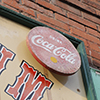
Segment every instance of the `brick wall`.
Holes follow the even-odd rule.
[[[100,0],[0,0],[0,5],[4,6],[17,12],[29,17],[45,24],[63,32],[80,39],[80,40],[84,41],[87,54],[90,65],[91,66],[100,69]]]

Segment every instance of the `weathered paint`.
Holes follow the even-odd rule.
[[[20,67],[21,62],[24,60],[30,65],[34,67],[34,69],[38,70],[40,72],[44,75],[54,83],[53,87],[49,90],[46,90],[44,94],[42,99],[40,100],[87,100],[86,97],[84,88],[82,78],[80,69],[78,72],[71,76],[64,76],[53,73],[49,71],[39,64],[33,57],[30,53],[27,47],[26,42],[26,37],[28,34],[30,30],[30,29],[17,23],[13,22],[10,20],[0,17],[0,43],[4,45],[7,48],[16,54],[16,55],[13,60],[14,61],[9,61],[6,66],[6,69],[1,73],[0,78],[0,100],[14,100],[13,98],[4,91],[8,85],[8,84],[13,85],[16,79],[16,75],[17,76],[21,73],[22,69]]]
[[[95,69],[91,68],[90,70],[92,75],[93,82],[96,94],[97,98],[97,100],[100,100],[100,70]]]
[[[29,49],[33,56],[34,57],[36,58],[38,62],[48,69],[52,71],[54,71],[61,74],[69,75],[75,73],[78,69],[79,71],[80,65],[81,67],[81,62],[80,57],[78,52],[72,43],[65,37],[56,31],[46,27],[41,27],[40,26],[33,28],[29,33],[27,39],[27,44]]]

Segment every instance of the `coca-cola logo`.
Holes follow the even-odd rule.
[[[76,59],[75,58],[77,55],[74,53],[73,53],[67,49],[63,47],[59,46],[61,47],[58,47],[52,43],[48,42],[42,35],[34,35],[31,39],[32,43],[37,46],[45,50],[50,53],[52,53],[57,56],[58,56],[63,60],[67,61],[72,64],[75,64]],[[55,37],[53,37],[50,35],[49,38],[51,38],[51,36],[53,40],[54,39],[58,42],[61,44],[62,44],[62,42],[58,40],[55,39]]]
[[[81,64],[80,57],[78,52],[72,43],[64,36],[58,32],[49,28],[45,27],[39,27],[41,26],[37,27],[36,27],[32,29],[29,33],[27,37],[27,41],[26,41],[28,48],[30,51],[33,57],[44,67],[52,71],[54,71],[58,73],[65,74],[69,75],[74,73],[79,69]]]

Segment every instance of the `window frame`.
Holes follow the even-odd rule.
[[[66,37],[71,41],[78,51],[80,55],[81,59],[81,69],[82,77],[84,85],[87,98],[87,100],[97,100],[96,94],[92,78],[92,75],[91,74],[89,65],[86,52],[84,42],[78,39],[71,36],[60,31],[46,25],[42,23],[28,17],[26,17],[26,16],[16,12],[12,10],[0,5],[0,15],[9,19],[13,21],[23,25],[29,28],[32,28],[36,26],[43,26],[48,27],[57,31],[62,34]]]

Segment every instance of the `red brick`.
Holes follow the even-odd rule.
[[[54,5],[43,0],[36,0],[35,2],[51,10],[57,12],[61,14],[66,15],[66,11],[62,9],[61,8]]]
[[[92,15],[85,13],[83,13],[83,17],[95,23],[100,24],[100,19]]]
[[[100,60],[93,58],[92,57],[87,55],[88,61],[90,66],[97,69],[100,69]]]
[[[86,51],[87,55],[88,55],[96,59],[100,60],[100,52],[97,52],[87,47],[86,46]]]
[[[100,40],[97,38],[89,34],[87,34],[87,33],[77,29],[73,27],[71,27],[71,31],[72,33],[77,35],[83,38],[93,42],[96,43],[100,44]]]
[[[97,38],[91,35],[87,34],[87,40],[94,42],[92,43],[100,44],[100,39]]]
[[[98,51],[96,52],[100,52],[100,46],[95,43],[89,42],[88,40],[89,47],[93,50]]]
[[[79,7],[88,11],[92,13],[100,16],[100,11],[99,10],[92,7],[93,6],[88,6],[87,4],[83,3],[79,2],[81,1],[75,0],[64,0],[69,2],[73,4],[74,4]],[[96,0],[92,0],[94,1]]]
[[[71,33],[76,34],[78,36],[86,38],[86,36],[82,36],[87,34],[85,32],[80,30],[73,27],[70,28]]]
[[[56,5],[66,10],[78,15],[81,16],[81,11],[80,10],[68,5],[67,3],[64,3],[58,0],[53,0],[52,2]]]
[[[64,0],[69,2],[73,4],[74,4],[79,7],[88,11],[94,14],[96,14],[96,12],[94,8],[93,7],[89,7],[88,5],[82,3],[78,0]]]
[[[65,30],[61,28],[50,24],[50,23],[42,21],[42,20],[37,19],[37,21],[38,21],[46,25],[48,25],[48,26],[53,28],[62,32],[70,35],[70,33]]]
[[[3,3],[0,3],[0,5],[1,5],[7,8],[19,13],[20,12],[16,9],[12,7],[10,7],[10,6]]]
[[[88,6],[87,4],[83,3],[82,3],[78,0],[64,0],[69,2],[73,4],[74,4],[79,7],[92,13],[100,16],[100,11],[99,10],[92,7],[93,6]],[[92,0],[94,1],[96,0]]]
[[[68,34],[70,35],[78,39],[79,39],[84,42],[85,47],[88,47],[88,43],[87,40],[80,37],[74,34]]]
[[[70,33],[63,29],[59,27],[56,27],[54,28],[66,34],[71,35]]]
[[[83,0],[83,4],[84,3],[90,6],[91,6],[100,10],[100,5],[98,3],[90,1],[91,0]]]
[[[31,7],[33,9],[38,11],[51,17],[53,17],[53,12],[49,10],[47,10],[42,7],[41,7],[33,2],[27,0],[23,0],[23,5],[24,5],[30,8]]]
[[[99,2],[100,2],[100,0],[95,0]]]
[[[35,14],[34,10],[27,8],[23,11],[30,15],[34,16],[35,18]]]
[[[83,18],[69,12],[67,14],[68,17],[79,22],[79,23],[83,24],[92,28],[97,29],[96,24],[85,19],[83,19]]]
[[[100,10],[94,8],[85,4],[83,4],[84,6],[83,7],[85,10],[90,12],[95,15],[100,16]]]
[[[50,2],[50,0],[46,0],[44,1]]]
[[[100,67],[100,60],[98,60],[94,58],[93,59],[93,65],[99,67]]]
[[[100,60],[100,52],[97,52],[93,50],[91,50],[91,56],[99,60]]]
[[[26,13],[31,15],[35,17],[35,13],[34,10],[31,9],[21,5],[15,1],[13,0],[3,0],[4,3],[9,5],[10,6],[15,8],[19,10],[20,11],[26,12]]]
[[[99,0],[89,0],[95,3],[98,3]]]
[[[100,16],[100,10],[95,9],[96,11],[96,15],[99,16]]]
[[[37,15],[39,19],[45,22],[47,22],[58,27],[63,29],[67,31],[69,31],[69,25],[65,24],[54,19],[46,16],[42,14],[38,13]]]
[[[26,7],[24,7],[20,10],[22,11],[34,17],[35,17],[35,13],[33,9],[30,9]]]
[[[84,42],[85,47],[88,47],[89,46],[87,40],[86,40],[82,38],[78,38]]]
[[[60,21],[68,24],[81,30],[85,31],[85,27],[82,25],[74,21],[69,19],[66,17],[60,15],[56,13],[55,14],[55,18]]]
[[[85,8],[85,10],[94,14],[97,14],[97,10],[92,7],[82,3],[83,7],[84,10]]]
[[[17,3],[17,1],[13,0],[3,0],[3,3],[10,5],[12,7],[17,8],[15,9],[20,9],[21,11],[22,7],[18,5],[20,4]]]
[[[92,7],[85,4],[82,4],[84,9],[87,11],[97,15],[97,10]]]
[[[39,19],[35,19],[38,21],[46,25],[55,29],[57,27],[49,23]]]
[[[28,0],[23,0],[22,4],[28,7],[30,7],[35,10],[36,10],[40,8],[42,8],[38,6],[40,5],[35,4],[35,3]]]
[[[60,31],[61,32],[66,33],[64,34],[72,35],[70,33],[65,30],[61,28],[50,24],[50,23],[42,21],[43,20],[35,19],[38,21],[46,25],[48,25],[48,26]]]
[[[66,2],[70,2],[71,3],[79,6],[82,7],[82,3],[80,1],[76,0],[65,0]]]
[[[87,28],[89,34],[90,34],[96,37],[100,38],[100,33],[90,28]]]

